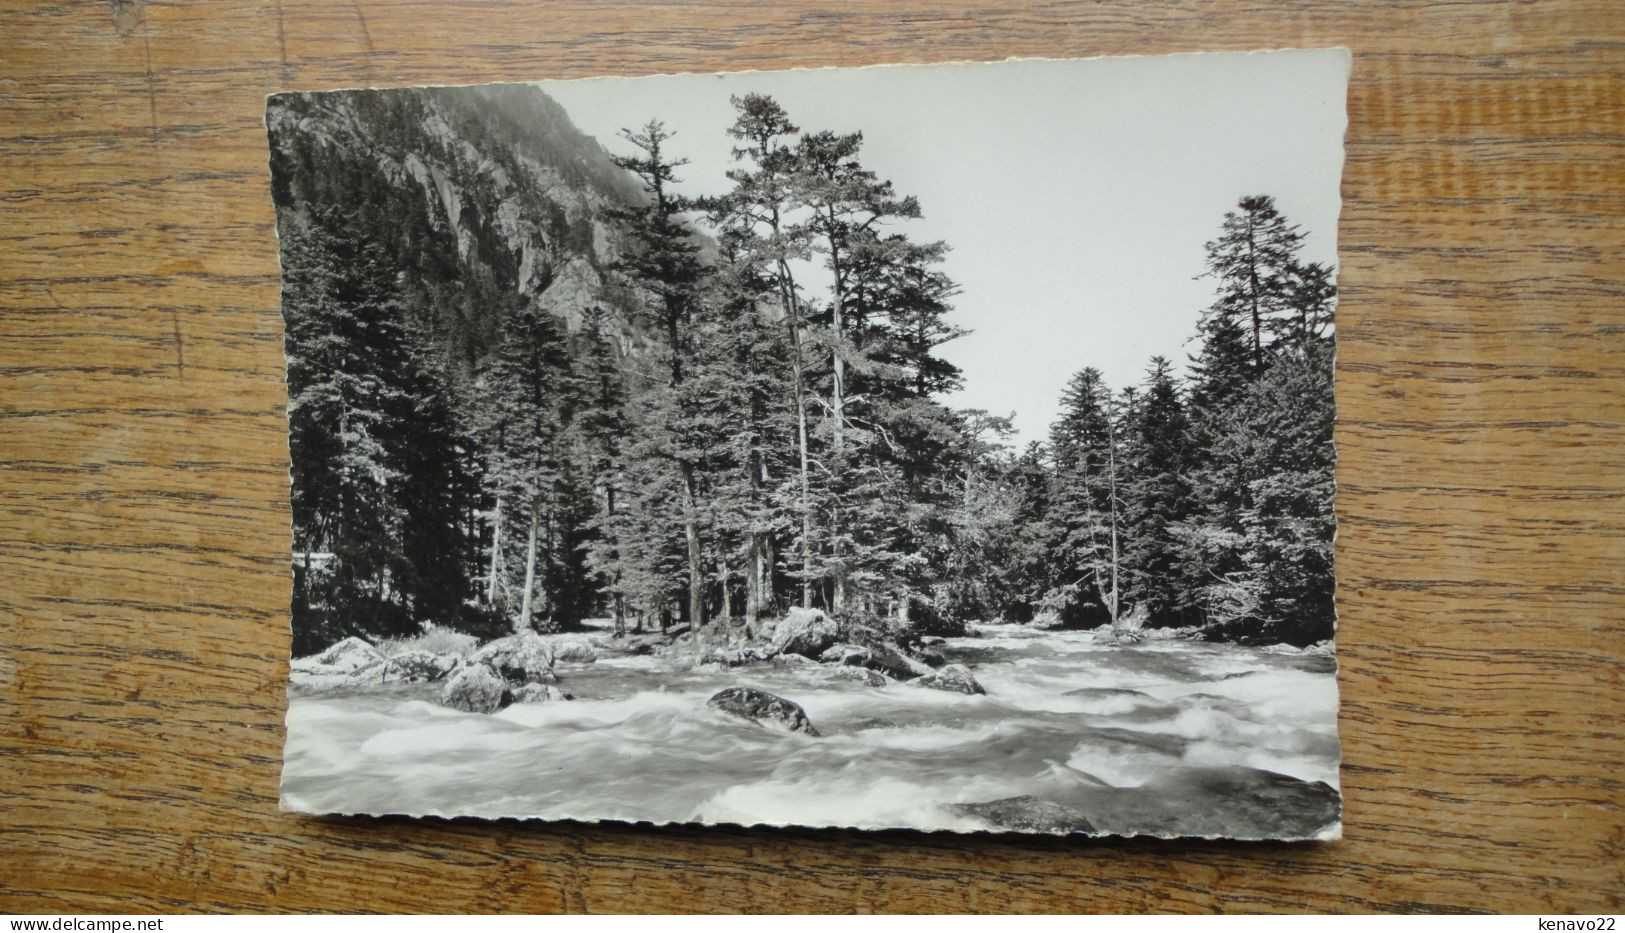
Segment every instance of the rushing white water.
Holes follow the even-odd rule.
[[[609,657],[591,665],[560,665],[561,684],[576,700],[514,706],[493,715],[460,713],[435,704],[435,685],[292,696],[283,786],[284,805],[309,812],[619,820],[969,830],[1002,828],[956,806],[1030,795],[1081,812],[1098,832],[1272,838],[1330,835],[1337,819],[1336,685],[1330,657],[1174,640],[1119,647],[1090,632],[1047,632],[1023,626],[995,626],[980,637],[951,640],[944,648],[950,659],[968,665],[988,695],[968,696],[898,683],[877,689],[838,679],[825,667],[760,665],[730,670],[673,671],[658,657]],[[730,685],[757,687],[801,703],[822,737],[779,731],[706,709],[707,698]]]

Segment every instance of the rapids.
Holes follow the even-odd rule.
[[[588,665],[559,665],[561,685],[575,701],[516,705],[492,715],[458,713],[434,702],[439,684],[291,695],[282,794],[285,808],[317,812],[965,830],[1009,829],[957,806],[1028,795],[1071,808],[1102,833],[1263,838],[1333,837],[1338,829],[1337,691],[1333,660],[1325,655],[1183,641],[1152,641],[1121,648],[1095,632],[1056,632],[1004,624],[942,646],[949,659],[969,666],[988,694],[968,696],[896,683],[877,689],[837,678],[820,665],[681,671],[656,656],[610,656]],[[823,737],[777,731],[707,710],[707,698],[727,686],[754,686],[800,703]]]

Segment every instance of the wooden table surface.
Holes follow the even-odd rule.
[[[1625,887],[1625,508],[1625,9],[1617,1],[1518,3],[1097,3],[479,2],[5,2],[0,29],[0,911],[382,910],[1137,911],[1379,910],[1620,911]],[[1341,232],[1339,559],[1346,839],[1337,843],[1288,845],[1042,840],[1015,837],[309,818],[277,812],[288,647],[289,511],[278,268],[262,112],[268,91],[686,71],[1338,45],[1354,50]]]

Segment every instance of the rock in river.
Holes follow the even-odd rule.
[[[315,663],[336,671],[350,672],[371,666],[384,660],[383,654],[371,644],[357,637],[348,637],[328,648],[315,658]]]
[[[291,662],[290,682],[299,687],[322,690],[370,685],[382,682],[386,658],[377,648],[357,637],[349,637],[329,647],[319,654],[296,659]]]
[[[880,672],[861,667],[838,665],[830,665],[829,670],[834,679],[858,682],[870,687],[882,688],[887,686],[892,681]]]
[[[513,703],[535,703],[564,701],[572,699],[570,695],[565,693],[555,686],[546,684],[526,684],[512,691]]]
[[[723,690],[712,696],[706,704],[709,708],[770,727],[815,736],[820,734],[810,721],[802,707],[797,703],[758,689],[743,687],[732,687]]]
[[[597,662],[597,651],[592,642],[584,638],[557,637],[551,640],[551,648],[555,662],[586,664]]]
[[[293,669],[325,674],[349,674],[383,662],[386,658],[376,647],[357,637],[349,637],[332,645],[317,655],[296,659],[292,663]]]
[[[968,695],[977,695],[986,694],[984,689],[965,666],[957,664],[950,664],[910,681],[911,685],[961,693]]]
[[[777,654],[797,654],[814,659],[839,640],[839,629],[835,622],[821,611],[799,607],[794,607],[775,627],[773,633],[773,652]]]
[[[1094,833],[1097,829],[1084,814],[1068,806],[1031,795],[1024,795],[984,802],[952,805],[948,809],[958,814],[979,819],[998,829],[1018,831],[1061,834],[1070,833]]]
[[[468,660],[469,665],[485,664],[512,684],[555,682],[556,678],[553,673],[554,653],[549,642],[533,631],[527,631],[494,640],[479,648]]]
[[[754,648],[748,647],[738,647],[734,648],[720,648],[707,651],[700,658],[698,663],[702,665],[715,665],[719,668],[731,668],[761,661],[766,659],[763,653]]]
[[[398,653],[385,662],[380,678],[381,682],[418,683],[442,680],[462,664],[462,658],[454,654],[436,654],[426,650],[412,649]]]
[[[484,713],[493,713],[513,703],[513,695],[506,682],[485,664],[469,663],[448,680],[442,692],[442,704],[465,712]]]
[[[827,663],[836,663],[867,668],[897,679],[905,680],[931,673],[931,667],[905,654],[897,645],[882,642],[872,645],[860,645],[845,643],[834,644],[820,654],[819,659]]]

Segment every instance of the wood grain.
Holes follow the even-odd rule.
[[[1625,14],[1616,0],[1528,3],[945,3],[893,0],[861,4],[602,0],[519,4],[289,0],[188,4],[7,2],[0,25],[0,911],[381,910],[413,911],[1388,910],[1616,911],[1625,889],[1625,243]],[[310,819],[276,812],[288,646],[288,483],[277,265],[262,100],[274,90],[733,69],[1333,45],[1354,50],[1341,237],[1339,557],[1346,840],[1328,845],[1237,845],[555,824]]]

